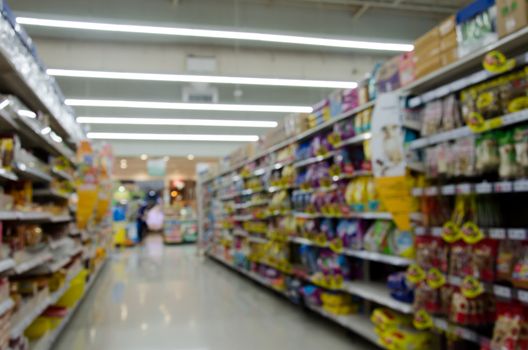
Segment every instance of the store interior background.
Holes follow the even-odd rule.
[[[271,1],[249,0],[152,0],[75,1],[61,0],[17,0],[10,4],[19,17],[76,20],[111,23],[200,28],[340,38],[385,42],[410,43],[421,34],[469,1],[400,1],[287,0]],[[33,26],[24,26],[38,48],[38,53],[49,69],[172,74],[187,74],[348,81],[361,81],[374,65],[393,56],[392,52],[246,41],[91,31]],[[193,95],[198,101],[241,104],[310,106],[328,95],[334,89],[324,88],[192,83],[117,80],[56,76],[66,98],[141,101],[173,101],[192,102]],[[178,205],[179,200],[191,203],[196,210],[195,198],[183,198],[181,193],[174,193],[174,184],[196,179],[196,163],[212,164],[241,146],[239,142],[143,141],[108,140],[112,146],[115,158],[114,177],[127,183],[127,192],[134,181],[163,180],[165,184],[162,197],[168,202]],[[74,107],[78,116],[105,117],[192,118],[215,119],[280,121],[285,113],[196,111],[130,108]],[[175,133],[200,134],[263,135],[269,128],[238,127],[113,125],[85,124],[86,130],[92,132]],[[164,176],[156,176],[147,170],[147,161],[167,159]]]

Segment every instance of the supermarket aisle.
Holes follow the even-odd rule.
[[[209,260],[203,261],[195,255],[195,248],[191,246],[165,248],[158,237],[152,237],[142,249],[126,250],[116,255],[108,264],[93,289],[56,345],[57,350],[77,350],[90,349],[107,350],[131,349],[240,350],[298,349],[309,350],[330,349],[334,350],[375,349],[372,345],[317,317],[305,313],[301,310]]]

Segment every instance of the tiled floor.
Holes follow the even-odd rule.
[[[196,257],[194,246],[174,247],[164,247],[158,238],[150,238],[144,247],[126,250],[116,254],[109,262],[91,291],[55,346],[55,350],[78,350],[91,349],[102,350],[139,349],[158,350],[162,349],[181,350],[319,350],[324,349],[333,350],[376,349],[373,345],[318,317],[308,313],[208,259]]]

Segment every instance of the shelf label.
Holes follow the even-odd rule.
[[[506,230],[503,228],[491,228],[493,229],[489,229],[489,237],[497,240],[506,239]]]
[[[442,187],[442,194],[445,195],[454,195],[456,192],[456,186],[454,185],[446,185]]]
[[[493,287],[493,291],[496,296],[499,297],[506,299],[511,299],[512,297],[512,289],[507,287],[496,285]]]
[[[471,342],[478,343],[478,337],[476,333],[468,329],[460,327],[456,327],[456,329],[455,334],[464,339]]]
[[[431,232],[433,236],[437,237],[441,237],[443,232],[443,228],[441,227],[435,227],[431,229]]]
[[[456,190],[457,188],[457,194],[467,194],[471,193],[471,184],[467,184],[461,184],[457,185]]]
[[[528,291],[522,290],[517,290],[517,296],[518,300],[519,300],[524,303],[528,303]]]
[[[499,193],[503,193],[512,192],[513,188],[513,183],[510,181],[503,181],[495,183],[495,192]]]
[[[427,187],[425,190],[426,197],[427,196],[436,196],[438,194],[438,190],[437,187]]]
[[[462,283],[462,278],[457,276],[451,275],[450,275],[448,279],[449,283],[450,284],[454,286],[460,286]]]
[[[435,319],[434,323],[437,328],[443,331],[447,331],[448,327],[448,324],[446,320],[444,319]]]
[[[417,187],[412,189],[412,195],[418,197],[418,196],[422,196],[423,194],[423,188]]]
[[[423,227],[416,227],[414,232],[415,232],[416,235],[422,236],[426,234],[426,229]]]
[[[518,180],[514,182],[514,191],[517,192],[528,192],[528,180]]]
[[[508,232],[508,238],[512,240],[526,240],[527,238],[527,231],[524,229],[508,229],[507,234]]]
[[[491,193],[493,192],[493,188],[492,184],[487,182],[482,182],[484,183],[480,183],[475,186],[475,192],[478,194],[486,194]]]

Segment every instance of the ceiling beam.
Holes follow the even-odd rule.
[[[335,6],[343,6],[347,7],[352,6],[357,6],[373,8],[397,10],[405,11],[424,12],[442,14],[451,14],[457,11],[460,7],[443,4],[438,5],[437,2],[431,2],[431,5],[424,3],[409,3],[405,1],[381,0],[281,0],[274,3],[293,4],[311,3],[313,4]],[[244,0],[247,2],[256,2],[253,0]],[[262,2],[260,0],[255,1],[257,2]]]
[[[352,18],[353,20],[357,20],[364,14],[368,11],[369,7],[369,5],[364,5],[358,9],[356,13],[354,13]]]

